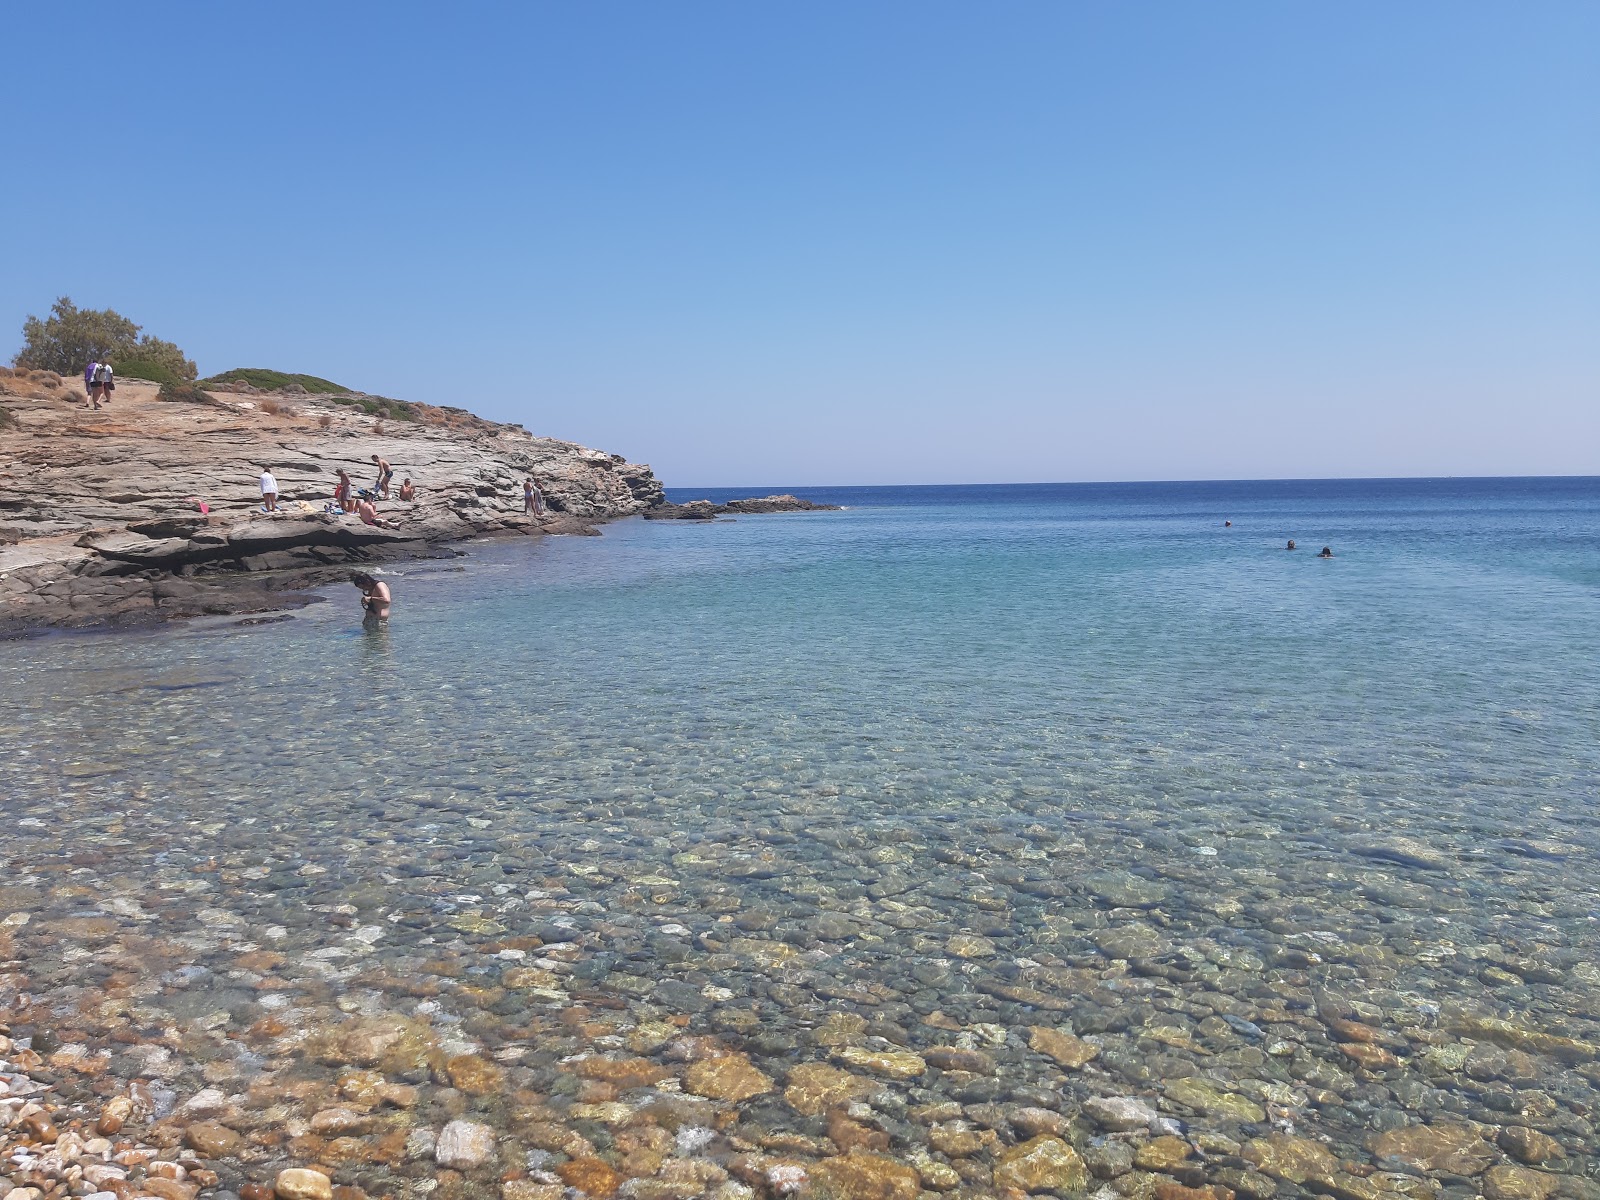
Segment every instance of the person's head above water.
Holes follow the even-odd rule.
[[[1297,548],[1296,543],[1293,539],[1289,539],[1286,548],[1289,550],[1294,550]]]
[[[1319,553],[1317,557],[1326,558],[1333,558],[1333,553],[1330,546],[1324,546]]]

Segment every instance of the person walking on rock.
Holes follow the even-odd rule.
[[[84,373],[84,385],[86,400],[86,406],[90,405],[93,401],[95,389],[94,375],[98,365],[97,360],[92,360],[87,363]]]
[[[390,480],[392,479],[393,470],[389,462],[377,454],[372,455],[372,461],[377,464],[378,472],[375,488],[381,499],[388,500]]]
[[[269,513],[277,512],[278,486],[270,468],[263,468],[260,478],[260,488],[262,496],[262,510]]]
[[[102,401],[109,404],[111,400],[111,393],[114,389],[114,373],[110,363],[102,361],[94,365],[91,382],[92,383],[91,400],[95,409],[99,408]]]

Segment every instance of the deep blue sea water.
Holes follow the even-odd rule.
[[[131,636],[62,637],[0,646],[1,793],[11,822],[9,899],[38,918],[105,909],[102,890],[54,891],[33,867],[97,845],[115,852],[116,892],[192,935],[193,957],[213,967],[241,944],[283,945],[303,957],[344,944],[311,914],[347,903],[387,935],[362,950],[407,971],[444,945],[470,957],[476,942],[556,916],[584,932],[592,985],[669,1012],[687,993],[650,991],[670,978],[788,1029],[877,987],[904,1026],[930,1007],[1016,1047],[1038,1014],[981,986],[986,973],[1044,988],[1064,970],[1205,981],[1211,1009],[1169,1005],[1164,1019],[1192,1031],[1229,996],[1238,1015],[1268,1026],[1283,1010],[1267,994],[1329,996],[1386,1030],[1421,1029],[1378,1092],[1322,1106],[1324,1132],[1355,1155],[1386,1109],[1433,1116],[1487,1103],[1430,1048],[1489,1018],[1600,1043],[1600,831],[1600,478],[673,490],[675,501],[789,491],[846,509],[702,523],[623,521],[596,537],[472,544],[458,568],[429,563],[391,567],[396,613],[387,631],[363,631],[353,588],[276,625],[208,623]],[[1598,1102],[1592,1078],[1550,1058],[1535,1082],[1574,1121]],[[1272,1075],[1242,1053],[1196,1062],[1249,1095]],[[1078,1031],[1106,1030],[1102,999],[1082,994]],[[773,963],[802,951],[787,992],[772,991]],[[207,860],[224,864],[193,897],[180,882]],[[1326,1042],[1286,1050],[1350,1067]],[[651,956],[661,937],[683,940],[689,958]],[[969,957],[949,940],[970,934],[992,948]]]

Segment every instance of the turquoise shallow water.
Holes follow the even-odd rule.
[[[638,1020],[671,1012],[739,1038],[773,1078],[821,1056],[804,1034],[831,1011],[856,1010],[913,1049],[963,1036],[1007,1064],[995,1095],[1165,1094],[1174,1079],[1200,1077],[1264,1106],[1253,1126],[1312,1128],[1358,1159],[1386,1129],[1447,1116],[1539,1122],[1583,1158],[1599,1075],[1540,1037],[1600,1044],[1600,836],[1593,821],[1600,770],[1600,480],[1506,480],[812,490],[845,512],[608,526],[602,538],[470,545],[464,571],[424,563],[392,569],[396,616],[386,632],[363,631],[352,587],[280,624],[192,626],[150,635],[55,638],[0,646],[8,870],[0,907],[32,914],[21,932],[33,995],[76,1004],[106,973],[87,973],[64,919],[108,915],[124,933],[175,938],[195,976],[122,978],[152,1019],[230,1012],[213,1030],[260,1019],[237,956],[266,945],[302,964],[309,1015],[332,985],[381,1008],[373,964],[403,975],[445,950],[482,982],[512,969],[493,946],[559,923],[572,955],[546,964],[562,982],[623,1000]],[[551,995],[465,1038],[548,1088],[553,1067],[512,1036]],[[1099,1065],[1066,1077],[1027,1046],[1028,1028],[1044,1019],[1098,1040]],[[1395,1062],[1359,1070],[1316,1014],[1359,1018],[1385,1031]],[[970,1082],[936,1070],[901,1089],[907,1102],[962,1095]],[[1472,1049],[1534,1058],[1470,1071],[1459,1059]]]

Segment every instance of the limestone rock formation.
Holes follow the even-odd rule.
[[[762,497],[737,500],[722,504],[715,504],[708,500],[689,501],[683,504],[661,503],[643,514],[649,519],[708,520],[731,514],[758,514],[821,511],[839,511],[841,506],[815,503],[786,493]]]
[[[297,398],[297,408],[274,413],[237,393],[217,392],[205,404],[160,401],[155,384],[121,381],[110,406],[92,412],[71,392],[20,393],[1,378],[0,419],[0,634],[39,625],[86,625],[113,619],[267,610],[295,603],[285,590],[322,582],[351,563],[431,553],[452,542],[486,534],[590,533],[594,522],[645,512],[663,503],[663,490],[649,468],[603,452],[444,411],[441,423],[375,421],[358,410],[315,397]],[[343,467],[359,489],[375,482],[374,453],[395,468],[390,500],[376,502],[381,526],[366,525],[355,515],[324,513]],[[261,513],[258,476],[270,467],[280,487],[279,514]],[[547,513],[537,518],[523,514],[522,480],[532,474],[544,495]],[[418,488],[414,502],[398,501],[398,486],[408,476]]]

